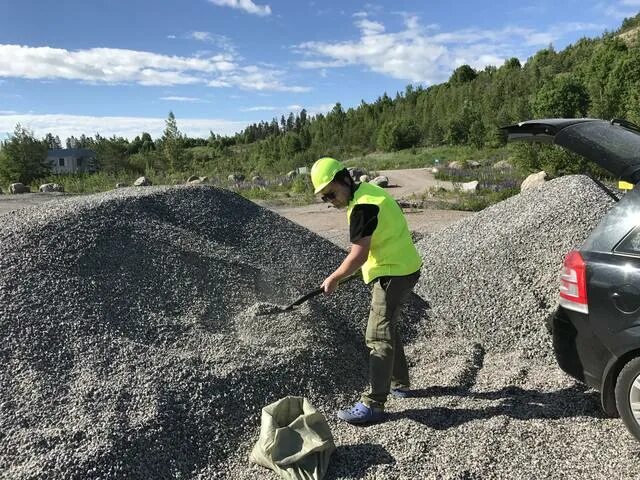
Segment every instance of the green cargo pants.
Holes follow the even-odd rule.
[[[401,336],[401,311],[420,275],[420,271],[406,276],[382,277],[374,281],[371,306],[366,332],[366,344],[370,351],[369,368],[370,390],[362,395],[361,401],[366,405],[372,407],[383,408],[391,388],[409,388],[409,374]]]

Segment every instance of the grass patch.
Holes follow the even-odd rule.
[[[484,164],[492,164],[500,160],[505,160],[510,156],[506,147],[477,149],[469,146],[441,146],[439,147],[428,147],[414,148],[393,152],[382,153],[376,152],[361,156],[349,158],[344,162],[347,167],[359,167],[369,170],[381,170],[415,168],[420,168],[446,164],[453,161],[467,161],[474,160]]]

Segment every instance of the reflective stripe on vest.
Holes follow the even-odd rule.
[[[400,276],[412,274],[421,268],[422,260],[413,243],[403,212],[395,200],[384,190],[378,186],[362,182],[356,190],[347,210],[347,216],[349,224],[352,211],[355,205],[364,204],[377,205],[379,209],[377,226],[372,236],[368,258],[362,268],[363,279],[367,284],[381,276]]]

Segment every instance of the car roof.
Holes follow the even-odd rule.
[[[590,118],[573,119],[560,118],[531,120],[501,128],[507,135],[507,141],[522,141],[552,143],[583,156],[623,180],[635,184],[640,182],[640,128],[629,122],[622,120],[615,120],[609,121]]]

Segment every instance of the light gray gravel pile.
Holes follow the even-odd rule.
[[[282,304],[317,286],[341,260],[345,252],[306,230],[230,192],[209,187],[125,189],[19,210],[1,217],[0,240],[0,477],[9,479],[164,478],[216,478],[222,475],[231,454],[258,434],[260,408],[286,395],[305,395],[322,410],[331,412],[348,400],[344,395],[361,388],[366,377],[366,354],[360,333],[368,308],[368,292],[362,283],[354,282],[329,298],[316,298],[298,310],[280,315],[255,316],[261,302]],[[247,469],[246,451],[236,465]]]
[[[416,290],[431,303],[434,334],[470,338],[482,343],[485,348],[499,351],[523,350],[533,356],[550,354],[548,337],[544,322],[557,306],[559,279],[565,254],[580,245],[614,202],[586,176],[566,176],[548,182],[486,209],[467,219],[462,220],[422,239],[417,245],[424,261],[423,274]]]

